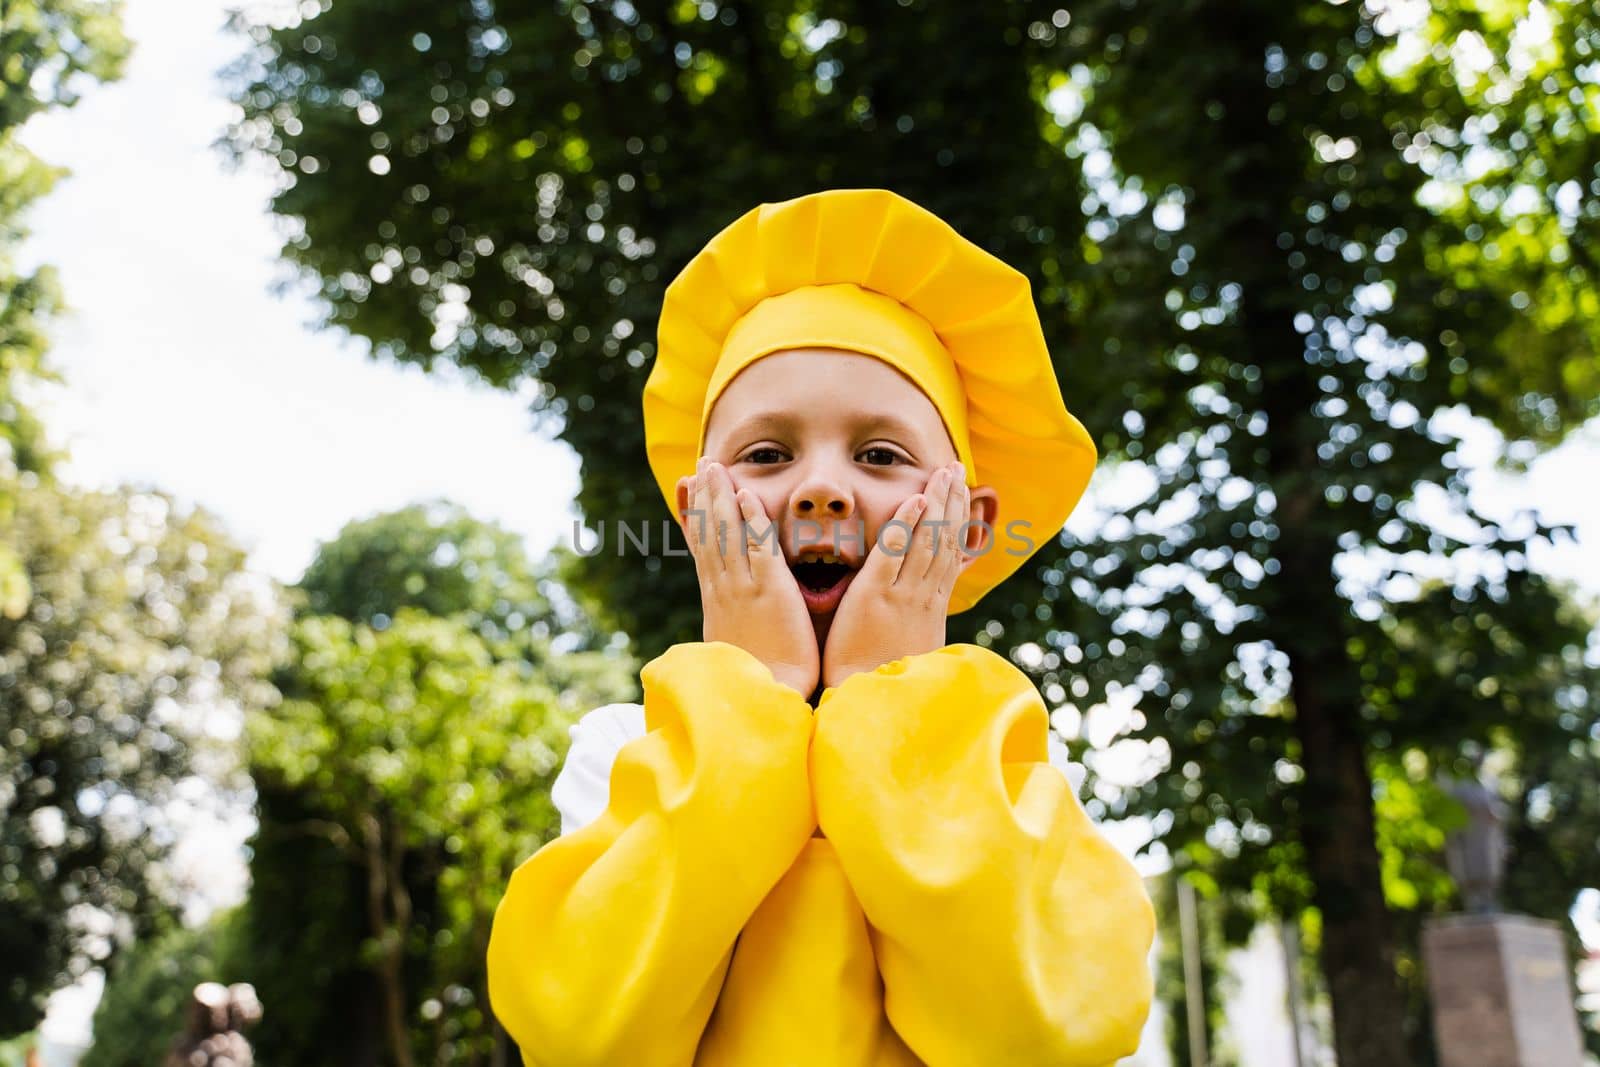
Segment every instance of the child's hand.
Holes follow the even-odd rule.
[[[778,681],[795,689],[808,700],[816,688],[821,666],[816,633],[795,579],[778,544],[778,535],[759,500],[748,490],[736,491],[724,466],[701,457],[695,475],[678,480],[678,488],[688,490],[688,514],[682,516],[686,538],[697,569],[702,597],[705,641],[724,641],[745,649],[766,665]]]
[[[879,534],[862,567],[845,592],[828,632],[823,653],[823,680],[825,687],[837,686],[854,673],[871,670],[903,657],[943,648],[949,600],[965,559],[961,528],[969,519],[969,492],[961,463],[957,462],[934,472],[924,492],[907,498]]]

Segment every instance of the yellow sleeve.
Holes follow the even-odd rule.
[[[486,957],[491,1007],[532,1066],[689,1065],[718,996],[740,929],[804,848],[816,825],[807,776],[807,753],[813,722],[811,706],[750,653],[730,643],[676,644],[640,672],[647,733],[622,747],[612,767],[608,807],[593,823],[548,843],[516,869],[494,915]]]
[[[921,1061],[943,1065],[1037,1064],[1058,1067],[1101,1067],[1135,1052],[1154,988],[1147,960],[1154,934],[1154,912],[1139,873],[1095,829],[1063,773],[1047,762],[1048,711],[1027,676],[1001,656],[980,646],[960,644],[886,663],[822,693],[811,751],[811,779],[817,815],[871,926],[889,1021]]]

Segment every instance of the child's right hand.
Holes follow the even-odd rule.
[[[680,516],[697,571],[702,595],[705,641],[722,641],[742,647],[768,666],[775,678],[809,700],[820,677],[820,656],[816,633],[793,573],[789,569],[771,522],[759,500],[749,490],[737,491],[725,466],[701,457],[695,475],[678,480],[680,500],[687,488],[687,513]]]

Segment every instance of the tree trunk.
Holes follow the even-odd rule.
[[[1404,1008],[1394,964],[1394,940],[1382,888],[1358,676],[1345,650],[1343,634],[1349,606],[1338,593],[1332,568],[1338,549],[1339,517],[1330,513],[1323,492],[1330,473],[1316,451],[1327,431],[1315,413],[1322,369],[1304,361],[1306,340],[1293,323],[1307,296],[1278,241],[1280,230],[1294,231],[1302,212],[1301,185],[1306,148],[1294,123],[1273,123],[1268,116],[1276,96],[1262,81],[1259,58],[1274,40],[1293,51],[1296,28],[1289,9],[1215,4],[1214,31],[1237,50],[1239,62],[1222,74],[1215,97],[1224,108],[1215,127],[1221,159],[1230,160],[1222,187],[1236,189],[1234,203],[1209,206],[1226,219],[1221,246],[1242,288],[1235,359],[1256,365],[1263,373],[1257,403],[1268,418],[1265,465],[1257,474],[1273,491],[1278,535],[1272,549],[1281,567],[1263,601],[1270,640],[1288,657],[1303,777],[1297,821],[1323,929],[1321,962],[1331,995],[1335,1045],[1340,1067],[1409,1067],[1405,1044]]]
[[[1396,978],[1393,933],[1383,894],[1372,806],[1372,784],[1361,738],[1348,719],[1356,714],[1354,706],[1333,707],[1316,690],[1322,678],[1290,652],[1293,689],[1305,780],[1300,817],[1301,835],[1324,929],[1320,956],[1332,998],[1335,1044],[1340,1064],[1404,1067],[1407,1063],[1404,1036],[1403,997]]]
[[[393,1061],[399,1067],[413,1067],[409,1035],[405,1022],[405,1001],[402,972],[405,928],[386,914],[386,903],[393,899],[390,857],[385,854],[381,823],[373,813],[367,812],[362,816],[368,883],[368,912],[370,931],[382,949],[378,968],[383,997],[384,1019]]]
[[[1311,368],[1298,358],[1301,339],[1285,315],[1270,332],[1277,340],[1281,375],[1268,374],[1267,400],[1270,480],[1278,492],[1276,553],[1281,565],[1268,619],[1274,642],[1288,657],[1303,780],[1297,820],[1323,928],[1321,961],[1331,995],[1336,1053],[1343,1067],[1407,1067],[1403,1001],[1395,969],[1394,937],[1383,893],[1358,677],[1344,647],[1342,623],[1349,609],[1335,586],[1336,521],[1326,513],[1316,448],[1322,429],[1311,414],[1315,396]]]

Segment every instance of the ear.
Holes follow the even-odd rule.
[[[960,567],[964,570],[979,557],[991,549],[994,541],[994,528],[998,518],[998,493],[991,485],[979,485],[969,489],[969,507],[966,522],[973,524],[966,527],[965,550],[967,555]]]

